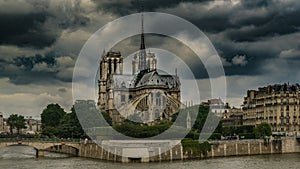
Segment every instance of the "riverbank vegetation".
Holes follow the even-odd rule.
[[[41,115],[41,120],[42,124],[41,129],[42,127],[42,134],[49,137],[66,138],[79,138],[83,136],[84,132],[77,118],[76,113],[74,107],[71,108],[71,112],[67,113],[57,104],[49,104],[43,111]]]
[[[130,137],[139,138],[147,138],[156,136],[168,130],[168,138],[178,139],[176,138],[183,133],[187,133],[185,138],[192,140],[198,140],[199,136],[210,140],[233,139],[238,137],[242,139],[251,139],[260,138],[271,135],[271,129],[269,124],[265,123],[255,126],[240,126],[224,127],[219,122],[221,118],[216,116],[212,113],[210,113],[209,106],[201,105],[194,106],[183,109],[171,116],[171,120],[164,120],[148,125],[141,123],[126,120],[121,124],[112,126],[112,120],[107,112],[103,112],[99,113],[93,101],[77,101],[68,114],[57,104],[51,104],[46,107],[41,114],[42,122],[42,134],[47,135],[48,137],[71,138],[78,138],[83,137],[84,133],[83,127],[87,130],[94,128],[101,132],[111,132],[106,129],[108,128],[113,129],[122,134]],[[190,118],[193,125],[188,126],[188,119]],[[188,133],[186,128],[190,128]],[[206,124],[208,120],[210,123]],[[78,118],[80,118],[80,123],[78,119]],[[93,135],[97,136],[97,133]]]
[[[207,155],[208,152],[211,151],[211,145],[206,141],[202,143],[198,143],[200,142],[197,140],[187,139],[183,139],[181,142],[183,148],[183,152],[185,153],[188,152],[186,153],[196,154],[200,154]]]

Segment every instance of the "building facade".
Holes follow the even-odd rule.
[[[25,123],[26,129],[23,130],[23,133],[26,134],[33,134],[39,132],[41,132],[41,120],[39,119],[35,119],[31,116],[27,116],[23,117],[25,118]]]
[[[286,84],[281,84],[271,85],[264,87],[258,88],[258,90],[248,90],[247,95],[244,99],[244,103],[243,108],[244,112],[243,121],[244,125],[256,125],[265,122],[271,125],[273,132],[285,132],[283,133],[299,132],[300,130],[300,84],[294,84],[292,85],[284,83]]]
[[[233,107],[234,108],[227,109],[223,115],[223,116],[221,120],[222,125],[225,127],[235,126],[239,126],[243,125],[243,115],[244,113],[242,109],[241,108],[237,108]]]
[[[228,106],[228,105],[223,102],[222,99],[218,98],[219,99],[212,98],[214,99],[210,99],[206,102],[202,102],[202,104],[210,107],[210,111],[216,115],[218,117],[223,117],[227,112],[229,107]]]
[[[157,69],[157,60],[154,53],[146,52],[144,34],[142,28],[140,49],[134,56],[132,63],[132,74],[123,74],[123,57],[120,52],[111,51],[107,52],[103,52],[102,58],[100,62],[100,78],[98,82],[99,92],[98,102],[97,104],[100,110],[108,112],[114,124],[120,124],[125,119],[129,119],[137,122],[141,122],[147,124],[151,124],[164,119],[171,119],[171,115],[177,112],[181,106],[180,81],[177,74],[173,75],[163,73]]]

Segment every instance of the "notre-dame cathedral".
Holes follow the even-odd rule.
[[[98,104],[99,110],[108,112],[114,124],[120,124],[126,119],[150,125],[161,120],[170,120],[172,114],[176,113],[180,108],[181,104],[180,85],[180,81],[176,71],[175,75],[170,75],[157,70],[157,60],[154,53],[146,52],[143,28],[143,17],[142,22],[141,42],[139,51],[134,56],[132,63],[132,74],[123,74],[123,57],[120,52],[111,51],[107,52],[104,52],[100,63],[100,78],[98,82],[99,91]]]

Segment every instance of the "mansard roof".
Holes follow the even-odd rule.
[[[300,90],[300,85],[298,84],[291,84],[293,85],[286,83],[282,84],[276,84],[258,88],[257,94],[271,94],[273,92],[277,93],[282,91],[295,92]]]

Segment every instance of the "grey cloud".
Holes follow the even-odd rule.
[[[25,69],[25,70],[29,70],[33,69],[36,64],[40,64],[44,63],[45,64],[49,67],[52,67],[56,62],[54,56],[51,54],[47,54],[44,56],[43,56],[39,54],[34,55],[36,56],[31,56],[27,57],[21,56],[18,57],[13,59],[13,64],[19,67],[21,67]]]
[[[162,1],[144,0],[144,11],[159,12],[165,12],[182,17],[199,27],[211,40],[220,55],[226,74],[230,81],[229,85],[235,88],[229,89],[230,97],[242,97],[247,89],[264,85],[268,83],[290,82],[297,83],[300,77],[299,68],[299,43],[300,35],[299,30],[300,2],[296,0],[269,0],[242,0],[238,3],[230,3],[233,1],[170,0]],[[12,86],[23,87],[32,84],[37,86],[50,85],[56,88],[50,90],[63,94],[67,94],[65,85],[72,81],[72,72],[76,57],[81,47],[90,35],[106,23],[121,16],[138,12],[140,8],[137,0],[103,0],[99,1],[93,0],[55,0],[47,1],[34,0],[14,1],[0,0],[0,46],[0,63],[1,79],[8,79]],[[161,48],[170,51],[184,58],[183,53],[193,58],[193,53],[180,43],[161,36],[146,35],[146,47]],[[139,40],[138,35],[123,44],[116,45],[124,55],[129,54],[138,50]],[[197,79],[205,80],[207,73],[203,65],[197,60],[185,60],[190,66]],[[66,97],[56,98],[49,96],[40,96],[44,98],[39,100],[49,100],[61,103],[67,100]],[[12,101],[22,97],[35,98],[35,96],[18,95],[9,100],[5,109],[9,110]],[[31,101],[29,107],[33,108],[37,101]],[[48,55],[48,51],[55,51],[57,54]],[[26,88],[29,93],[31,89]],[[63,89],[57,86],[64,86]],[[3,50],[5,46],[10,46]],[[197,64],[189,63],[193,61]]]
[[[62,31],[67,28],[72,29],[85,26],[89,21],[88,17],[85,16],[81,11],[78,3],[70,3],[73,1],[46,1],[32,0],[20,3],[29,9],[25,10],[18,10],[21,8],[18,1],[1,1],[0,5],[9,8],[4,11],[0,12],[0,45],[14,45],[22,47],[30,47],[38,49],[44,48],[50,46],[55,43],[57,39],[61,34]]]
[[[268,7],[266,6],[270,5],[271,1],[265,0],[249,0],[251,1],[247,0],[241,0],[241,2],[245,7],[246,8],[251,8],[264,7]]]
[[[262,64],[268,58],[287,55],[289,49],[298,47],[288,46],[296,42],[296,38],[284,38],[283,36],[291,34],[296,31],[298,31],[299,23],[297,19],[299,15],[299,4],[295,1],[281,2],[256,0],[254,1],[242,1],[238,4],[231,4],[229,0],[221,6],[215,5],[213,1],[173,1],[155,2],[147,0],[143,2],[145,7],[145,11],[157,10],[158,11],[172,13],[183,17],[195,24],[207,34],[220,37],[211,39],[222,58],[225,65],[226,74],[231,75],[256,75],[264,72],[260,69],[247,70]],[[29,45],[39,48],[52,45],[57,42],[57,39],[61,38],[60,46],[55,46],[55,50],[64,51],[64,47],[70,53],[73,49],[65,42],[71,42],[71,38],[66,41],[62,38],[61,31],[75,32],[79,29],[85,29],[91,25],[90,18],[83,1],[72,1],[52,1],[52,3],[37,3],[37,1],[29,1],[27,2],[38,9],[34,14],[29,10],[23,10],[21,16],[32,18],[34,19],[29,19],[28,27],[20,29],[20,37],[17,30],[11,29],[16,39],[23,36],[30,44]],[[92,1],[98,5],[98,10],[121,15],[136,12],[140,6],[137,1],[110,1],[106,0],[104,1]],[[73,68],[68,67],[58,73],[47,61],[43,62],[33,62],[28,58],[21,61],[16,59],[14,64],[25,64],[18,67],[35,72],[53,73],[58,78],[62,78],[66,80]],[[155,38],[147,37],[147,47],[161,47],[164,41]],[[125,52],[122,52],[126,55],[137,50],[134,46],[139,44],[139,40],[138,37],[131,39],[131,48],[127,47]],[[13,36],[9,37],[3,37],[2,43],[14,43]],[[35,35],[27,33],[37,27],[38,31],[32,31],[40,37],[39,42],[34,39]],[[24,41],[20,40],[18,46],[27,45]],[[14,16],[18,14],[8,13],[0,15]],[[288,39],[287,46],[282,45],[284,39]],[[165,44],[165,50],[174,50],[174,48],[169,48]],[[233,57],[246,55],[246,61],[241,57]],[[274,36],[279,38],[275,41],[271,40]],[[83,44],[84,39],[81,39],[79,45]],[[76,32],[76,36],[80,37],[80,32]],[[199,74],[205,74],[205,70],[199,72]],[[77,45],[74,51],[78,51],[79,46]],[[38,13],[44,14],[39,16],[34,15]],[[94,16],[98,13],[92,10]],[[194,70],[199,70],[199,67],[195,67]],[[42,8],[46,6],[50,9]],[[37,33],[42,31],[42,35]],[[178,50],[183,49],[178,46]],[[4,69],[2,64],[1,69]]]
[[[53,83],[54,81],[71,82],[72,78],[73,68],[75,64],[75,60],[69,56],[63,56],[57,55],[53,53],[48,53],[44,55],[37,54],[34,56],[20,56],[13,59],[13,61],[2,60],[0,63],[0,68],[2,71],[0,77],[8,77],[11,82],[15,84],[19,84],[42,83]]]
[[[233,11],[231,16],[238,26],[237,28],[232,28],[228,29],[227,33],[227,37],[234,41],[254,41],[262,39],[262,38],[278,36],[288,34],[294,33],[299,31],[300,23],[299,19],[300,11],[300,3],[297,1],[270,1],[256,0],[254,1],[243,1],[242,3],[243,7],[236,11]]]
[[[289,49],[281,51],[279,55],[279,58],[292,59],[300,59],[300,50],[298,49],[297,49],[291,48],[293,49]]]
[[[23,47],[29,47],[42,48],[50,45],[54,43],[57,36],[56,32],[50,31],[46,31],[42,25],[46,22],[46,18],[50,16],[45,13],[34,13],[32,14],[0,14],[0,45],[4,45],[11,44]]]
[[[236,55],[238,56],[234,56],[232,59],[232,63],[235,65],[245,66],[248,62],[247,59],[245,55]]]
[[[155,48],[162,49],[168,51],[169,51],[182,60],[190,68],[196,78],[207,78],[208,74],[203,64],[199,58],[190,48],[179,41],[175,39],[161,35],[147,34],[146,33],[145,38],[146,48]],[[140,38],[139,34],[135,36],[131,37],[122,41],[115,46],[114,45],[113,50],[116,50],[121,52],[124,57],[125,57],[139,50]],[[162,56],[158,56],[158,55],[155,57],[164,57]],[[164,65],[168,65],[165,62]]]
[[[159,8],[164,8],[177,6],[178,4],[186,2],[205,2],[210,0],[166,0],[162,1],[144,0],[121,0],[123,1],[115,0],[103,0],[101,1],[93,0],[98,6],[99,9],[109,12],[112,12],[122,16],[123,15],[127,15],[133,13],[140,12],[143,5],[144,12],[145,11],[154,11]]]
[[[266,60],[271,63],[273,60],[268,60],[270,59],[277,58],[282,51],[293,49],[299,49],[299,43],[296,43],[300,37],[300,33],[295,33],[287,35],[278,36],[262,39],[256,41],[248,42],[234,42],[224,36],[223,32],[218,34],[208,34],[214,45],[217,48],[219,55],[229,61],[231,61],[235,55],[246,55],[247,59],[247,63],[244,67],[234,65],[225,67],[225,71],[227,75],[260,75],[265,74],[266,71],[262,69],[266,65]],[[291,73],[294,69],[290,69]]]
[[[230,1],[212,1],[201,3],[181,3],[175,7],[165,8],[160,8],[159,11],[166,12],[180,16],[190,21],[198,26],[202,30],[206,32],[213,33],[226,32],[226,37],[233,41],[255,41],[263,38],[293,33],[298,31],[300,26],[299,16],[300,14],[300,3],[296,1],[262,1],[259,0],[255,1],[242,1],[238,5]]]

